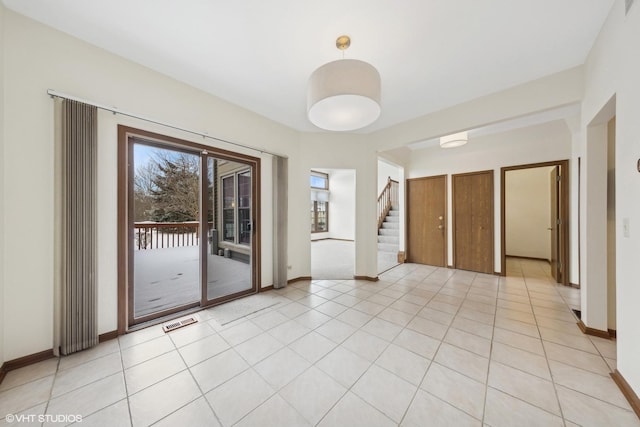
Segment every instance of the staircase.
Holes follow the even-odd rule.
[[[378,271],[383,272],[398,264],[397,259],[399,248],[399,212],[397,208],[398,204],[398,182],[388,178],[387,184],[381,193],[378,198]]]
[[[385,217],[380,228],[378,230],[378,268],[380,272],[398,264],[397,260],[399,248],[399,212],[395,206],[392,206]]]

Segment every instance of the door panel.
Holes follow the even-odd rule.
[[[244,293],[253,289],[252,272],[252,188],[251,169],[247,164],[218,159],[210,155],[206,157],[207,179],[206,197],[207,203],[206,209],[207,217],[206,223],[207,249],[204,256],[206,260],[205,273],[206,277],[205,304]]]
[[[407,180],[407,242],[408,262],[440,266],[446,266],[446,176],[437,176],[433,177]]]
[[[454,258],[455,268],[492,274],[494,272],[493,257],[493,171],[477,172],[479,173],[453,175],[454,238]]]
[[[130,145],[133,158],[132,166],[133,190],[130,196],[130,244],[132,259],[130,270],[130,288],[129,316],[134,324],[165,314],[197,305],[200,301],[199,228],[199,199],[200,161],[199,154],[134,140]]]
[[[550,264],[552,277],[558,282],[560,281],[558,258],[559,252],[558,244],[559,240],[558,238],[559,230],[558,221],[559,223],[558,194],[558,173],[559,167],[557,166],[550,171],[549,183],[550,187],[550,224],[549,228],[551,234],[550,238],[551,250]]]

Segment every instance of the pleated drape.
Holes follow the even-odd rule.
[[[287,262],[288,246],[287,242],[288,238],[287,230],[288,214],[288,159],[278,156],[274,156],[273,161],[273,208],[273,225],[274,229],[273,250],[273,284],[274,288],[281,288],[287,286]]]
[[[97,177],[97,107],[70,100],[64,100],[62,104],[61,124],[62,136],[61,158],[62,162],[61,181],[61,246],[60,327],[60,350],[62,354],[70,354],[94,346],[98,344],[97,313],[97,286],[96,282],[97,254],[97,203],[96,199]]]

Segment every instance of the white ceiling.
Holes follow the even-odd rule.
[[[468,140],[472,142],[475,138],[507,132],[512,130],[524,128],[559,120],[578,119],[581,109],[580,104],[571,104],[560,107],[528,115],[473,129],[468,129]],[[435,138],[413,143],[406,145],[412,151],[433,147],[439,147],[440,138]]]
[[[306,86],[309,75],[320,65],[341,57],[334,40],[341,34],[351,35],[352,43],[345,57],[367,61],[379,69],[382,80],[382,113],[380,119],[362,132],[371,132],[469,100],[582,64],[586,57],[612,5],[615,0],[341,0],[306,1],[300,0],[121,0],[99,1],[73,0],[2,0],[7,7],[53,27],[293,128],[304,131],[318,131],[306,118]]]

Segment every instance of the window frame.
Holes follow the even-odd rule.
[[[311,201],[312,205],[312,209],[310,211],[312,215],[311,233],[323,233],[329,231],[329,215],[328,217],[329,209],[329,202],[315,201]],[[324,212],[325,216],[325,229],[318,229],[318,218],[320,212]],[[325,209],[326,210],[322,211],[318,209],[318,204],[324,204]]]
[[[324,201],[312,200],[310,212],[311,214],[311,233],[322,233],[329,232],[329,201]],[[312,191],[323,192],[329,193],[329,174],[327,173],[311,170],[309,183]],[[318,218],[321,212],[324,212],[325,218],[325,229],[318,229]],[[325,186],[313,186],[313,177],[324,178]],[[319,209],[319,204],[324,204],[324,211]]]
[[[239,199],[240,187],[239,175],[247,175],[251,181],[251,168],[243,168],[225,174],[220,176],[220,200],[222,208],[222,214],[220,219],[223,232],[222,241],[231,244],[247,246],[251,246],[251,222],[252,208],[251,191],[249,191],[249,207],[240,207]],[[224,206],[225,192],[224,183],[226,179],[233,179],[233,196],[232,207],[228,208]],[[232,210],[233,214],[233,240],[227,239],[225,225],[225,211]],[[240,210],[247,210],[250,224],[248,230],[243,234],[240,219]],[[242,241],[244,234],[249,235],[249,240],[245,242]]]

